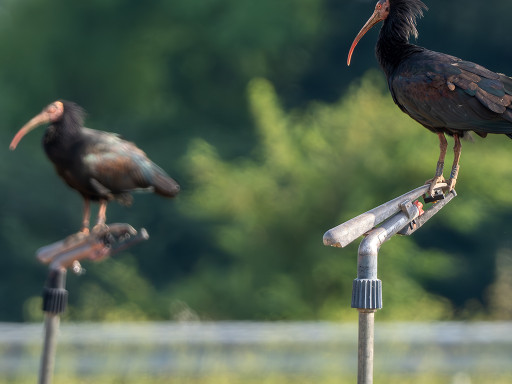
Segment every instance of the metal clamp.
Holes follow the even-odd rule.
[[[87,259],[95,261],[101,260],[149,238],[147,231],[143,227],[138,233],[133,227],[128,224],[122,223],[118,223],[99,227],[92,230],[90,234],[86,234],[81,232],[71,235],[62,240],[40,248],[36,252],[36,256],[39,261],[45,264],[50,264],[50,269],[72,268],[75,273],[80,273],[82,270],[80,266],[80,260]]]
[[[323,241],[326,246],[345,247],[361,236],[365,236],[360,245],[358,251],[357,277],[353,282],[352,300],[351,307],[359,310],[358,373],[358,383],[373,383],[374,327],[374,316],[376,311],[382,308],[382,283],[377,276],[377,267],[378,253],[382,244],[397,234],[410,235],[420,228],[453,199],[457,195],[454,190],[445,194],[440,187],[434,191],[433,196],[427,196],[430,186],[424,185],[396,198],[331,229],[324,234]],[[425,212],[422,205],[418,200],[422,195],[425,204],[432,203]]]
[[[424,199],[428,198],[427,193],[430,188],[427,184],[383,204],[331,229],[324,234],[323,240],[325,245],[336,247],[345,247],[361,236],[365,235],[358,249],[358,266],[357,277],[353,284],[352,307],[360,309],[382,309],[382,283],[377,277],[377,265],[378,253],[381,245],[396,234],[411,235],[422,226],[452,200],[457,195],[454,190],[445,194],[438,190],[436,194],[441,193],[443,198],[431,204],[428,210],[424,211],[423,206],[418,200],[422,195]]]
[[[398,231],[392,231],[391,237],[405,227],[417,217],[423,217],[423,220],[416,221],[417,229],[421,226],[438,212],[458,194],[453,190],[445,194],[441,190],[435,191],[436,196],[442,195],[432,205],[428,210],[422,211],[422,205],[417,203],[416,200],[423,196],[424,202],[429,203],[428,195],[429,185],[424,185],[362,214],[329,230],[324,234],[323,239],[324,245],[336,247],[345,247],[351,243],[359,237],[369,233],[372,229],[376,228],[382,223],[398,214],[404,214],[393,226],[404,224]],[[415,208],[419,213],[414,217]],[[388,227],[390,223],[380,225]],[[413,233],[404,233],[399,234],[409,235]]]
[[[72,267],[73,271],[78,274],[83,272],[80,261],[86,259],[97,261],[110,256],[149,238],[147,231],[142,228],[138,233],[131,225],[122,223],[94,227],[90,234],[80,232],[69,236],[62,240],[38,249],[36,255],[39,261],[45,264],[49,264],[49,274],[43,292],[43,310],[45,314],[45,331],[39,377],[39,384],[51,384],[55,359],[57,331],[60,321],[60,314],[64,312],[67,305],[68,293],[66,289],[66,278],[67,268]]]

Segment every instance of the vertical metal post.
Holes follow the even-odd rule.
[[[353,281],[352,307],[359,310],[358,361],[358,384],[373,384],[374,338],[374,326],[375,312],[383,307],[382,302],[382,282],[377,278],[378,254],[381,245],[392,237],[412,220],[419,216],[419,208],[407,200],[400,205],[402,211],[388,219],[380,226],[369,231],[361,243],[358,250],[358,266],[357,278]]]
[[[353,281],[352,308],[358,309],[359,313],[358,354],[358,384],[373,384],[374,343],[374,326],[375,312],[382,307],[382,283],[377,277],[377,270],[378,252],[382,238],[378,235],[383,231],[376,229],[369,233],[361,243],[359,247],[358,256],[358,268],[357,279]]]
[[[424,198],[425,202],[434,203],[427,211],[423,211],[423,205],[415,200],[429,192],[429,185],[424,185],[385,203],[329,230],[324,235],[323,241],[325,245],[344,248],[361,236],[365,236],[359,247],[358,253],[357,278],[353,281],[352,302],[352,307],[359,310],[358,355],[358,384],[373,384],[374,343],[374,323],[376,311],[382,308],[382,283],[377,277],[378,252],[382,244],[397,234],[409,236],[421,227],[457,195],[455,189],[445,194],[440,190],[435,191],[432,197]]]
[[[94,232],[89,235],[79,232],[55,243],[40,248],[35,254],[41,263],[50,264],[49,275],[43,293],[43,310],[45,314],[45,331],[39,378],[39,384],[51,384],[54,369],[57,335],[60,323],[60,314],[66,310],[68,294],[65,288],[66,282],[66,268],[72,268],[75,273],[79,274],[82,270],[79,261],[85,259],[98,261],[121,251],[149,238],[147,231],[143,227],[138,233],[130,224],[116,223]]]
[[[62,268],[50,269],[50,271],[46,285],[43,292],[43,310],[45,313],[45,334],[39,376],[39,384],[51,384],[53,376],[54,366],[55,360],[57,335],[60,322],[60,314],[66,309],[68,293],[65,288],[66,273],[66,269]]]
[[[39,380],[39,384],[50,384],[52,381],[55,361],[57,332],[59,328],[60,320],[60,316],[56,314],[45,314],[45,332],[43,350],[40,369]]]
[[[357,384],[372,384],[373,382],[374,343],[374,319],[376,310],[369,310],[359,309],[359,322],[358,345],[358,375]]]

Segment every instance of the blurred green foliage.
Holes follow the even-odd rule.
[[[343,292],[350,292],[355,266],[356,244],[343,251],[319,247],[326,222],[333,226],[418,185],[430,174],[437,149],[435,139],[418,152],[416,144],[429,137],[427,130],[415,129],[415,123],[393,106],[380,74],[370,73],[350,89],[347,96],[334,105],[317,104],[305,110],[287,114],[280,108],[273,87],[265,80],[253,80],[249,86],[251,105],[260,139],[253,156],[236,162],[222,161],[214,149],[203,141],[197,140],[185,158],[191,167],[191,176],[197,184],[185,210],[213,223],[218,245],[231,259],[227,266],[203,268],[182,294],[189,303],[212,303],[206,312],[221,318],[225,312],[244,318],[253,316],[273,319],[318,318],[333,319],[350,315],[343,303]],[[493,272],[492,258],[478,253],[484,250],[494,252],[511,240],[504,238],[492,244],[477,237],[472,243],[485,242],[475,250],[453,243],[454,238],[464,239],[474,232],[484,232],[483,223],[503,211],[510,205],[510,196],[506,194],[500,197],[491,192],[496,212],[476,211],[485,192],[476,192],[490,174],[497,172],[496,178],[508,180],[512,174],[512,169],[492,167],[507,155],[507,141],[495,140],[491,156],[469,150],[464,162],[469,170],[485,159],[481,174],[461,177],[460,199],[438,217],[425,236],[435,233],[435,240],[399,238],[385,245],[381,251],[380,276],[385,283],[384,297],[386,309],[381,316],[397,316],[403,319],[429,319],[450,316],[451,305],[446,298],[457,301],[457,294],[451,295],[452,285],[463,292],[478,284],[484,289],[485,277],[481,270],[487,269],[491,277]],[[232,309],[228,311],[215,297],[221,297]],[[444,292],[433,287],[444,286],[448,289]],[[255,306],[262,313],[253,313]],[[466,267],[471,263],[476,270]]]
[[[357,244],[343,250],[324,248],[321,237],[327,229],[417,186],[433,175],[438,152],[436,137],[404,115],[392,103],[381,74],[367,69],[376,67],[373,51],[377,31],[372,31],[358,45],[351,69],[344,67],[348,47],[373,8],[373,1],[259,0],[139,1],[95,0],[83,3],[60,0],[6,0],[0,4],[0,113],[3,118],[0,155],[1,211],[0,223],[1,321],[32,320],[41,317],[39,296],[47,271],[33,257],[36,248],[67,236],[79,227],[82,200],[59,180],[39,145],[42,129],[27,136],[13,154],[7,145],[18,128],[48,103],[58,98],[74,100],[89,110],[88,127],[116,132],[135,142],[182,184],[183,192],[175,202],[148,195],[137,196],[131,209],[110,204],[108,219],[147,228],[152,238],[123,255],[99,264],[85,263],[87,274],[81,277],[68,276],[71,306],[66,316],[79,320],[150,319],[354,319],[355,313],[349,307],[351,284],[355,274]],[[510,318],[510,279],[505,278],[510,268],[512,196],[511,141],[502,136],[464,144],[458,190],[459,198],[412,238],[396,238],[381,249],[379,272],[384,284],[384,309],[379,315],[393,320],[481,317]],[[478,62],[500,72],[512,73],[508,34],[508,1],[489,0],[484,8],[459,0],[441,4],[427,2],[431,9],[419,23],[420,44]]]

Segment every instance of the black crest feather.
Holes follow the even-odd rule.
[[[64,100],[58,100],[63,103],[64,111],[60,124],[67,127],[70,130],[81,129],[79,128],[83,127],[85,115],[86,115],[85,110],[76,103]]]
[[[390,0],[390,13],[388,17],[388,20],[392,21],[394,25],[391,31],[396,39],[402,41],[407,42],[410,36],[417,38],[418,36],[418,32],[416,27],[417,19],[423,16],[423,11],[429,9],[421,0]]]
[[[376,52],[379,62],[385,73],[389,76],[400,62],[410,54],[422,49],[409,43],[409,39],[411,35],[416,38],[418,37],[418,32],[416,28],[416,23],[418,18],[423,16],[423,11],[427,9],[426,5],[420,0],[390,0],[390,6],[389,14],[384,21],[376,47]]]

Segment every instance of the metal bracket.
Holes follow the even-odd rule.
[[[397,234],[410,235],[420,228],[452,200],[457,195],[454,190],[445,194],[440,187],[434,191],[431,197],[427,195],[430,185],[424,185],[356,217],[331,229],[324,234],[323,241],[326,246],[345,247],[361,236],[365,236],[358,249],[357,278],[353,281],[352,300],[351,307],[359,310],[358,373],[358,383],[373,383],[374,325],[374,316],[376,311],[382,308],[382,283],[377,276],[377,269],[378,253],[382,244]],[[423,205],[417,200],[422,196],[426,204],[432,203],[426,211],[423,210]]]
[[[138,233],[133,227],[128,224],[122,223],[117,223],[94,228],[89,235],[81,232],[69,236],[62,240],[40,248],[36,252],[36,256],[39,261],[45,264],[50,264],[50,269],[72,268],[74,272],[79,274],[83,271],[80,265],[80,260],[87,259],[95,261],[101,260],[121,251],[149,238],[147,231],[143,227]]]
[[[423,211],[422,204],[416,201],[418,199],[423,196],[424,202],[428,203],[429,200],[427,194],[429,189],[429,185],[424,185],[362,214],[335,227],[326,232],[323,237],[324,244],[328,246],[339,247],[345,247],[361,236],[366,234],[387,220],[398,214],[404,214],[405,217],[396,225],[404,225],[391,235],[398,233],[405,235],[411,234],[437,213],[457,195],[455,190],[444,194],[441,189],[435,191],[435,196],[439,198],[440,194],[444,197],[435,201],[428,210]],[[413,221],[416,228],[412,231],[399,232]],[[415,220],[418,216],[423,219]],[[414,218],[414,212],[418,212]]]
[[[435,200],[431,208],[426,211],[421,215],[417,218],[413,220],[400,231],[397,233],[400,235],[410,236],[425,224],[429,220],[450,202],[457,194],[455,190],[452,191],[445,194],[442,199]],[[429,201],[429,197],[424,197],[425,202]]]
[[[437,201],[445,199],[445,195],[440,187],[439,189],[433,190],[435,191],[431,194],[433,195],[424,195],[424,202],[426,203],[430,203],[437,202]]]
[[[36,253],[37,260],[45,264],[49,264],[49,275],[43,291],[43,310],[45,314],[45,332],[39,377],[39,384],[50,384],[52,379],[56,348],[56,340],[60,319],[60,314],[64,312],[67,306],[68,292],[65,288],[67,268],[71,267],[75,273],[80,274],[84,271],[79,262],[84,259],[98,261],[110,256],[149,238],[147,231],[143,227],[138,233],[130,224],[118,223],[116,224],[97,226],[88,234],[80,232],[69,236],[62,240],[38,249]]]

